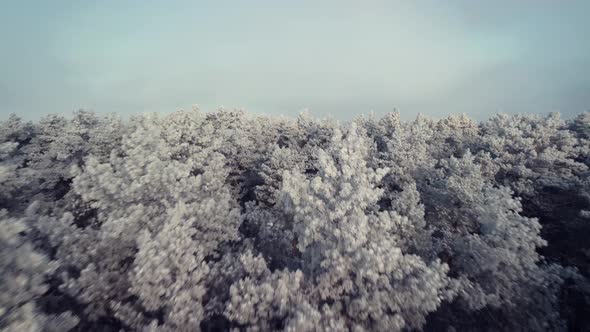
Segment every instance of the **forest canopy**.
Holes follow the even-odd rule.
[[[398,112],[340,122],[330,119],[316,119],[305,113],[296,118],[254,116],[233,109],[207,113],[195,109],[165,115],[146,114],[123,120],[115,114],[101,115],[79,110],[69,117],[49,115],[30,123],[13,114],[0,125],[0,329],[4,331],[276,331],[522,331],[554,331],[577,330],[590,325],[590,156],[590,111],[566,121],[558,115],[498,114],[480,123],[460,114],[437,120],[420,115],[413,121],[401,121]]]

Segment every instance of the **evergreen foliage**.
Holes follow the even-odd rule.
[[[242,111],[201,112],[197,109],[167,115],[147,114],[124,121],[115,115],[99,116],[89,111],[77,111],[69,118],[50,114],[36,122],[24,122],[14,114],[0,124],[0,328],[4,331],[205,331],[222,330],[245,331],[404,331],[419,330],[554,331],[579,330],[590,325],[590,248],[586,240],[590,235],[590,112],[565,122],[556,112],[547,116],[499,114],[479,123],[463,115],[434,120],[420,115],[413,121],[403,122],[396,111],[379,119],[360,117],[347,123],[315,119],[303,113],[297,119],[251,116]]]

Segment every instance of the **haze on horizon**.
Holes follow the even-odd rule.
[[[510,113],[527,112],[544,113],[559,111],[566,118],[590,109],[590,45],[588,41],[590,1],[456,1],[443,3],[432,0],[406,1],[305,1],[289,2],[263,0],[241,1],[50,1],[42,2],[25,0],[0,2],[0,119],[13,112],[29,120],[50,113],[68,114],[81,107],[101,113],[115,112],[125,115],[148,111],[169,112],[197,104],[206,112],[221,106],[243,108],[250,112],[294,116],[304,109],[319,117],[331,115],[339,119],[347,119],[374,110],[377,116],[397,108],[404,118],[412,118],[419,112],[436,118],[453,113],[466,113],[475,119],[484,119],[499,111]]]

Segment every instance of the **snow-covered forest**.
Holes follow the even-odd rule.
[[[395,111],[380,118],[362,116],[348,122],[316,119],[305,113],[294,119],[249,115],[241,111],[202,112],[196,109],[164,115],[150,114],[123,119],[80,110],[69,117],[50,115],[29,123],[14,114],[0,124],[0,328],[4,331],[388,331],[579,331],[590,326],[590,111],[566,121],[558,115],[496,115],[481,123],[459,115],[436,120],[421,116],[405,123]]]

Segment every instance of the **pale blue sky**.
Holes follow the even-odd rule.
[[[11,111],[31,120],[47,113],[69,114],[77,108],[92,109],[99,113],[117,112],[127,114],[154,111],[168,112],[198,104],[207,112],[220,106],[241,107],[251,112],[296,116],[304,107],[319,118],[330,114],[339,119],[346,119],[373,110],[379,115],[397,108],[404,118],[412,118],[419,112],[435,117],[464,112],[479,120],[497,112],[540,112],[560,111],[566,117],[590,109],[590,1],[507,0],[485,1],[320,1],[224,1],[110,1],[10,1],[0,0],[0,118],[6,118]]]

